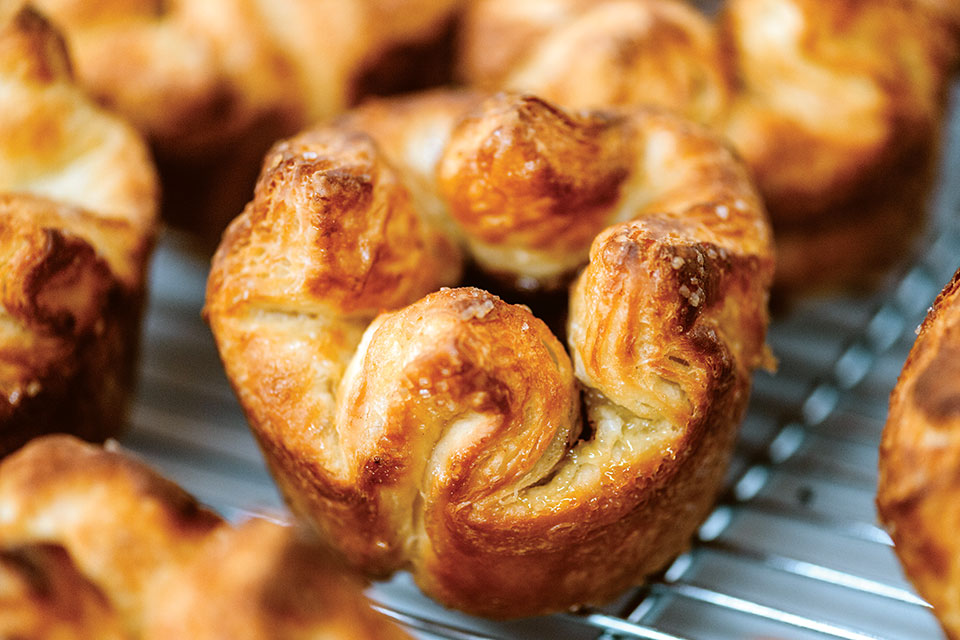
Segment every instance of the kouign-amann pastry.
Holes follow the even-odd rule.
[[[877,502],[879,513],[895,544],[895,550],[907,575],[922,596],[930,602],[948,637],[954,640],[960,638],[960,540],[956,534],[960,529],[960,352],[960,275],[959,271],[937,298],[921,327],[890,400],[889,413],[880,448]]]
[[[464,24],[463,75],[482,87],[529,91],[573,108],[653,103],[672,107],[728,136],[753,172],[776,229],[778,255],[777,282],[783,290],[796,290],[834,284],[865,284],[885,266],[906,255],[910,240],[920,228],[936,161],[949,84],[960,54],[960,13],[954,0],[727,0],[715,22],[681,0],[481,0],[471,5]]]
[[[0,637],[63,638],[232,638],[247,640],[323,637],[347,640],[407,638],[403,632],[369,608],[358,579],[348,574],[331,554],[293,528],[257,518],[233,527],[196,503],[192,497],[133,458],[117,451],[83,443],[67,435],[40,437],[0,463],[0,604]]]
[[[333,122],[278,143],[266,157],[254,199],[227,230],[209,275],[206,311],[227,372],[289,506],[366,573],[381,576],[407,567],[424,591],[447,605],[498,618],[531,615],[607,600],[662,567],[683,549],[719,493],[754,368],[770,361],[764,343],[773,259],[769,224],[745,169],[722,143],[698,125],[657,109],[569,113],[531,96],[438,93],[371,103]],[[476,288],[440,288],[458,281],[458,246],[483,267],[521,288],[559,287],[586,265],[572,285],[567,330],[569,353],[533,312]]]
[[[62,41],[43,18],[18,2],[4,2],[0,14],[0,183],[0,256],[4,265],[0,278],[0,455],[8,453],[38,433],[54,431],[69,425],[78,436],[100,440],[119,431],[133,381],[147,260],[154,239],[157,196],[156,176],[144,143],[130,126],[95,105],[74,83]]]
[[[430,40],[449,22],[462,0],[116,0],[93,2],[86,0],[36,0],[38,6],[64,33],[74,58],[79,80],[99,101],[122,114],[140,130],[154,146],[164,179],[164,216],[210,238],[218,238],[224,227],[249,198],[262,154],[275,140],[343,110],[355,100],[366,71],[388,57],[393,46]]]

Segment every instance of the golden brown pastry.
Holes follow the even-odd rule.
[[[331,555],[290,527],[263,520],[251,520],[234,528],[201,506],[181,489],[123,453],[83,443],[69,436],[48,436],[35,440],[0,464],[0,575],[12,578],[0,583],[0,633],[1,637],[92,637],[141,639],[190,638],[285,639],[315,637],[353,639],[407,638],[405,634],[370,609],[357,579],[344,572]],[[75,635],[52,636],[54,630]]]
[[[365,70],[375,65],[399,44],[427,41],[447,23],[462,0],[149,0],[35,0],[38,6],[64,33],[75,60],[79,80],[99,101],[127,117],[154,145],[164,176],[165,212],[172,219],[216,237],[250,196],[260,158],[271,143],[319,119],[333,116],[355,100]]]
[[[423,590],[445,604],[483,615],[512,618],[605,601],[670,562],[708,512],[719,489],[747,397],[752,369],[768,361],[764,341],[773,260],[769,225],[745,170],[726,147],[702,128],[671,114],[651,109],[570,113],[530,96],[435,94],[369,104],[337,121],[280,143],[267,155],[254,199],[225,233],[208,281],[206,310],[224,365],[289,506],[366,573],[380,576],[408,567]],[[523,286],[555,286],[587,264],[571,288],[567,350],[531,311],[473,287],[451,289],[459,269],[450,247],[458,239],[480,264]]]
[[[653,103],[673,107],[727,135],[751,168],[771,215],[778,241],[777,284],[786,291],[830,284],[864,284],[884,266],[902,256],[922,222],[937,152],[949,81],[960,54],[960,13],[952,0],[728,0],[715,23],[681,0],[480,0],[470,6],[464,28],[463,67],[466,78],[482,87],[529,91],[573,108]]]
[[[153,242],[157,199],[156,175],[144,144],[132,128],[95,105],[73,82],[62,41],[41,16],[17,2],[5,2],[0,13],[0,203],[0,409],[0,455],[10,452],[34,435],[68,426],[86,439],[102,439],[119,431],[132,383],[147,260]]]
[[[895,544],[895,550],[907,575],[922,596],[930,602],[948,637],[954,640],[960,638],[960,520],[960,503],[957,498],[960,487],[960,275],[959,271],[936,299],[919,331],[917,338],[890,399],[889,413],[880,448],[877,502],[879,513]]]

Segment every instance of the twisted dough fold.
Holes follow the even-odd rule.
[[[156,176],[144,144],[130,127],[93,104],[73,83],[62,41],[39,15],[8,1],[0,15],[0,155],[0,257],[4,266],[0,275],[0,455],[15,449],[32,435],[73,426],[77,434],[87,438],[103,438],[119,430],[132,380],[147,259],[153,242],[157,196]]]
[[[0,635],[6,638],[176,638],[253,640],[316,637],[344,639],[400,639],[408,636],[369,609],[358,580],[343,570],[329,553],[291,528],[257,518],[233,527],[199,505],[189,494],[122,452],[88,445],[66,435],[38,438],[0,463],[0,607]]]
[[[960,12],[953,0],[727,0],[714,23],[681,0],[482,0],[470,6],[464,28],[463,67],[466,78],[482,87],[529,91],[573,108],[653,103],[672,107],[726,134],[752,170],[770,213],[778,238],[778,281],[785,289],[810,287],[814,283],[847,283],[861,280],[902,252],[919,223],[932,177],[949,84],[960,54]]]
[[[381,576],[408,566],[423,590],[447,604],[485,615],[505,617],[536,614],[608,599],[664,565],[684,547],[719,491],[739,419],[746,405],[751,369],[765,362],[766,303],[773,262],[769,227],[746,172],[726,148],[700,127],[655,109],[569,114],[533,97],[437,93],[363,106],[330,126],[317,128],[280,143],[267,155],[254,199],[227,230],[211,269],[205,309],[229,377],[291,509],[308,520],[365,572]],[[572,287],[568,336],[572,358],[532,311],[475,288],[437,289],[458,277],[454,249],[459,241],[478,262],[518,282],[550,286],[588,262]]]
[[[880,448],[877,505],[881,519],[890,533],[904,570],[919,592],[934,608],[947,636],[953,640],[960,637],[960,544],[956,535],[960,527],[960,511],[957,500],[960,483],[960,390],[958,382],[960,355],[960,275],[959,271],[936,299],[919,331],[918,336],[890,398],[889,413]]]

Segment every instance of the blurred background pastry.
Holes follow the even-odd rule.
[[[917,338],[890,398],[889,412],[880,449],[877,503],[881,520],[889,531],[906,574],[922,597],[929,601],[948,638],[960,639],[960,537],[960,503],[957,498],[960,491],[960,271],[937,297],[918,333]]]
[[[110,0],[102,3],[83,0],[39,0],[36,4],[63,32],[75,62],[78,79],[100,103],[128,118],[152,144],[163,178],[165,219],[198,233],[210,246],[215,245],[221,231],[249,199],[263,153],[274,141],[344,109],[366,91],[380,92],[407,89],[448,79],[448,35],[459,0],[288,0],[265,2],[250,0]]]
[[[128,396],[132,388],[147,265],[155,234],[158,190],[154,168],[145,145],[136,131],[121,119],[96,105],[74,81],[63,41],[44,18],[19,2],[4,2],[0,16],[0,91],[3,97],[0,113],[0,312],[0,456],[12,450],[36,434],[68,428],[86,439],[101,439],[117,433],[122,425]]]
[[[340,566],[334,556],[293,527],[255,518],[233,527],[199,505],[189,495],[133,457],[114,448],[91,445],[60,435],[38,438],[0,464],[0,636],[7,638],[192,638],[283,639],[318,637],[347,640],[400,639],[409,637],[371,608],[362,594],[362,583]]]
[[[911,241],[922,227],[937,160],[949,82],[957,66],[960,32],[956,3],[945,0],[728,0],[715,18],[709,18],[682,0],[477,0],[469,8],[463,29],[462,70],[467,80],[480,86],[529,91],[571,107],[653,103],[673,107],[725,134],[752,169],[774,224],[778,248],[777,286],[784,291],[870,283],[884,269],[910,255]]]

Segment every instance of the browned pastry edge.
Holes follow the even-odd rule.
[[[384,616],[373,611],[361,591],[363,584],[359,576],[349,572],[335,556],[299,531],[261,519],[251,519],[233,528],[223,527],[206,542],[197,559],[176,576],[162,581],[149,592],[155,605],[148,611],[145,637],[160,640],[166,638],[267,640],[322,637],[340,640],[409,640],[409,636]]]
[[[881,519],[893,539],[896,552],[908,577],[923,597],[930,602],[947,636],[953,640],[960,638],[960,520],[960,342],[960,274],[959,270],[937,298],[924,321],[890,398],[890,408],[880,447],[877,504]]]
[[[151,640],[171,638],[257,640],[312,637],[362,640],[408,636],[371,609],[362,592],[361,580],[346,571],[333,555],[297,529],[263,519],[251,519],[233,528],[189,495],[135,458],[116,449],[89,445],[69,436],[50,436],[36,439],[0,463],[0,575],[15,582],[0,581],[0,638],[141,638]]]
[[[534,96],[522,96],[518,105],[512,95],[505,94],[491,97],[461,120],[438,168],[439,187],[452,215],[467,236],[493,246],[521,246],[536,250],[553,248],[571,252],[587,247],[609,218],[609,212],[621,198],[624,185],[631,172],[634,153],[622,128],[624,118],[616,114],[586,112],[570,114]]]
[[[0,540],[5,546],[45,542],[59,544],[67,550],[80,571],[103,591],[126,630],[139,632],[143,613],[148,605],[147,586],[162,572],[188,560],[202,540],[223,523],[217,515],[202,507],[179,487],[131,457],[63,435],[53,435],[35,439],[0,462]]]
[[[340,119],[338,127],[318,127],[277,145],[266,158],[254,200],[230,226],[213,262],[204,309],[232,384],[287,502],[366,573],[382,576],[407,566],[424,591],[448,605],[495,618],[531,615],[607,600],[665,564],[681,550],[714,501],[748,397],[750,372],[769,361],[763,343],[773,259],[768,223],[745,170],[726,147],[704,129],[657,109],[571,116],[531,96],[499,96],[483,101],[467,119],[440,113],[444,103],[463,118],[463,97],[435,94],[376,104]],[[619,198],[589,251],[589,263],[573,287],[568,335],[572,359],[531,311],[474,288],[435,290],[457,271],[443,260],[443,224],[432,216],[447,206],[446,195],[497,190],[501,176],[579,146],[564,138],[602,122],[611,130],[598,144],[622,143],[634,155],[600,154],[601,162],[629,166],[630,179],[619,170]],[[528,196],[598,205],[575,190],[606,189],[602,180],[564,182],[552,169],[533,170],[548,178],[527,182]],[[457,167],[476,174],[445,193],[435,186],[458,176]],[[478,197],[480,218],[503,213]],[[535,224],[553,224],[549,212],[561,210],[547,205]],[[497,162],[473,162],[480,148]],[[468,224],[459,226],[468,246],[473,241]],[[581,440],[581,402],[589,428]]]

